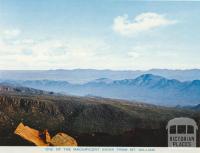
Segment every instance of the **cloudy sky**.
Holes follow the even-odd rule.
[[[146,69],[157,68],[180,69],[200,68],[200,6],[200,2],[160,2],[124,0],[93,0],[87,1],[79,0],[75,1],[59,0],[0,0],[0,69],[66,69],[83,68],[106,69],[122,70],[133,69]]]

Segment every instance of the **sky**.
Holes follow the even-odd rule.
[[[35,70],[58,69],[74,69],[78,68],[85,69],[102,69],[125,70],[145,70],[154,68],[171,69],[187,69],[200,68],[200,11],[200,2],[196,1],[187,2],[187,1],[156,1],[144,0],[145,1],[124,0],[66,0],[0,0],[0,69],[5,70]]]

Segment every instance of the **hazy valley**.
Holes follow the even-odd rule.
[[[123,99],[131,101],[133,100],[142,101],[147,103],[160,105],[171,106],[182,105],[180,106],[189,105],[198,105],[200,102],[200,80],[186,81],[181,81],[174,79],[168,79],[164,77],[150,74],[144,74],[132,79],[115,80],[108,78],[100,78],[84,83],[71,83],[66,81],[50,80],[1,80],[1,82],[5,84],[17,86],[21,86],[43,90],[45,91],[61,93],[67,95],[71,95],[93,97],[102,97],[118,99]]]

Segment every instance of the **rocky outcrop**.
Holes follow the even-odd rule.
[[[56,134],[52,139],[51,138],[50,145],[55,146],[77,146],[78,145],[75,139],[68,135],[64,133],[60,133]]]
[[[23,123],[20,123],[16,129],[14,133],[18,135],[24,139],[30,142],[31,143],[35,144],[37,146],[77,146],[77,143],[75,139],[68,135],[64,133],[60,133],[56,134],[51,140],[51,137],[48,131],[46,130],[45,130],[42,132],[39,131],[34,129],[27,126],[24,126]]]
[[[45,137],[43,139],[40,132],[40,131],[33,129],[27,126],[24,126],[23,123],[20,123],[16,129],[14,133],[18,135],[24,139],[32,143],[33,143],[38,146],[49,146],[47,142],[48,142],[50,138],[48,137],[50,137],[47,131],[44,133],[41,134]]]

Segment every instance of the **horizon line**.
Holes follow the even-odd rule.
[[[66,69],[59,68],[55,69],[0,69],[0,71],[66,71],[81,70],[90,70],[105,71],[145,71],[160,70],[164,70],[179,71],[197,70],[200,70],[200,68],[158,68],[142,69],[105,69],[89,68],[73,68],[69,69],[71,68]]]

